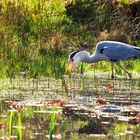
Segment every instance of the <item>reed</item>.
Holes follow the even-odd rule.
[[[15,110],[11,110],[10,115],[9,129],[9,136],[13,136],[13,128],[14,124],[16,124],[15,120],[15,116],[16,114],[18,119],[17,122],[17,126],[16,131],[17,135],[16,133],[17,137],[17,140],[22,140],[22,131],[21,118],[21,113],[19,111],[15,113]]]
[[[22,127],[21,120],[21,116],[20,112],[17,112],[18,119],[17,124],[18,127],[16,131],[17,131],[17,140],[22,140],[22,130],[21,125]]]
[[[9,136],[12,136],[13,132],[14,119],[15,112],[13,111],[11,111],[10,114],[10,120],[9,124],[10,122],[9,127]]]
[[[53,113],[51,113],[50,120],[50,126],[49,124],[50,128],[49,132],[50,136],[50,140],[53,140],[52,134],[53,136],[54,132],[56,124],[56,108],[54,106],[52,109]]]

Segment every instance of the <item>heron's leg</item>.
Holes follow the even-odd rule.
[[[114,79],[114,62],[111,62],[111,71],[112,69],[111,79]]]
[[[115,63],[126,72],[131,79],[132,77],[131,73],[129,73],[121,64],[119,60],[118,62]]]

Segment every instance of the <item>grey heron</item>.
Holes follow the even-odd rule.
[[[94,63],[100,61],[107,61],[111,62],[111,66],[112,70],[111,78],[114,79],[114,64],[115,64],[126,72],[130,78],[132,78],[131,73],[130,73],[121,65],[120,61],[126,60],[138,57],[140,57],[140,48],[127,44],[121,42],[113,41],[102,41],[98,43],[97,43],[95,51],[91,56],[90,53],[84,50],[85,51],[75,51],[71,53],[68,57],[68,67],[66,68],[70,68],[70,70],[81,62],[92,63]]]

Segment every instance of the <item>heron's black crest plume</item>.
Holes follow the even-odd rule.
[[[79,50],[77,51],[75,51],[70,54],[70,58],[72,59],[75,55],[75,54],[79,52]]]

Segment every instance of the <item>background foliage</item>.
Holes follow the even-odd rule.
[[[35,0],[37,1],[29,0],[12,0],[1,0],[0,3],[0,68],[1,66],[0,74],[0,78],[10,77],[10,78],[14,77],[23,73],[28,75],[32,77],[47,75],[58,76],[64,73],[67,56],[69,52],[73,50],[80,49],[86,49],[91,52],[93,51],[93,48],[96,43],[101,40],[115,40],[132,44],[140,47],[140,1],[134,0],[89,0],[43,0]],[[127,62],[127,68],[140,72],[140,64],[139,59],[135,61]],[[97,69],[109,70],[107,63],[102,62],[98,64]],[[93,69],[92,65],[88,66],[84,66],[88,69]],[[87,45],[81,45],[85,42],[87,42]]]

